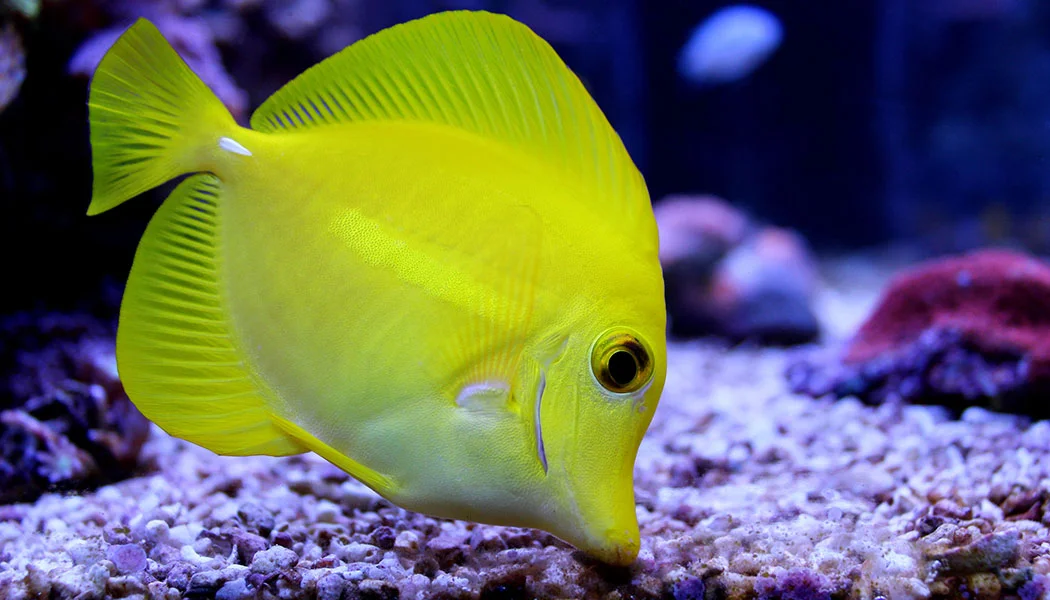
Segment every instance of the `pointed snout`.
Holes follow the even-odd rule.
[[[584,486],[574,492],[571,504],[574,521],[567,529],[562,523],[565,539],[582,551],[605,563],[616,566],[627,566],[633,563],[638,554],[640,546],[640,533],[636,515],[632,477],[628,476]]]
[[[631,565],[638,556],[640,545],[640,536],[636,521],[632,521],[630,525],[624,524],[624,528],[615,528],[604,531],[592,537],[590,546],[580,548],[598,560],[611,565],[625,567]]]

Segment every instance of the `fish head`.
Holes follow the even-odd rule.
[[[641,545],[635,507],[633,469],[639,445],[651,421],[664,386],[666,371],[665,315],[662,292],[644,301],[653,305],[650,311],[624,311],[622,318],[590,316],[591,326],[583,327],[573,336],[559,359],[550,366],[537,424],[545,453],[547,486],[555,505],[547,510],[548,530],[605,563],[627,566],[635,560]]]

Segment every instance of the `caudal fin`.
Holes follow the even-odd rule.
[[[94,180],[89,216],[104,212],[145,191],[181,175],[205,170],[208,155],[223,134],[236,126],[235,121],[221,102],[189,68],[154,25],[145,19],[139,19],[117,41],[104,57],[94,75],[89,94],[89,114]]]

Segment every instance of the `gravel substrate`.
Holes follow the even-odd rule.
[[[937,598],[1045,598],[1050,587],[1050,424],[971,409],[955,420],[939,407],[866,406],[856,400],[812,399],[788,393],[783,374],[790,353],[782,350],[721,347],[711,343],[673,344],[667,389],[636,465],[637,506],[643,535],[641,557],[631,569],[611,569],[592,562],[550,536],[538,532],[438,520],[397,509],[316,456],[222,458],[154,430],[142,453],[147,474],[77,496],[45,495],[34,503],[0,506],[0,598],[192,597],[197,598],[588,598]],[[855,325],[873,301],[874,286],[826,289],[819,303],[832,344]]]

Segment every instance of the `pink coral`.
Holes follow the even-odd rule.
[[[987,353],[1020,353],[1030,360],[1030,378],[1050,381],[1050,268],[1042,261],[1021,253],[1004,250],[984,250],[922,265],[897,276],[884,293],[881,302],[850,343],[845,356],[845,363],[860,363],[900,351],[904,347],[915,343],[928,330],[958,331],[966,342]]]

